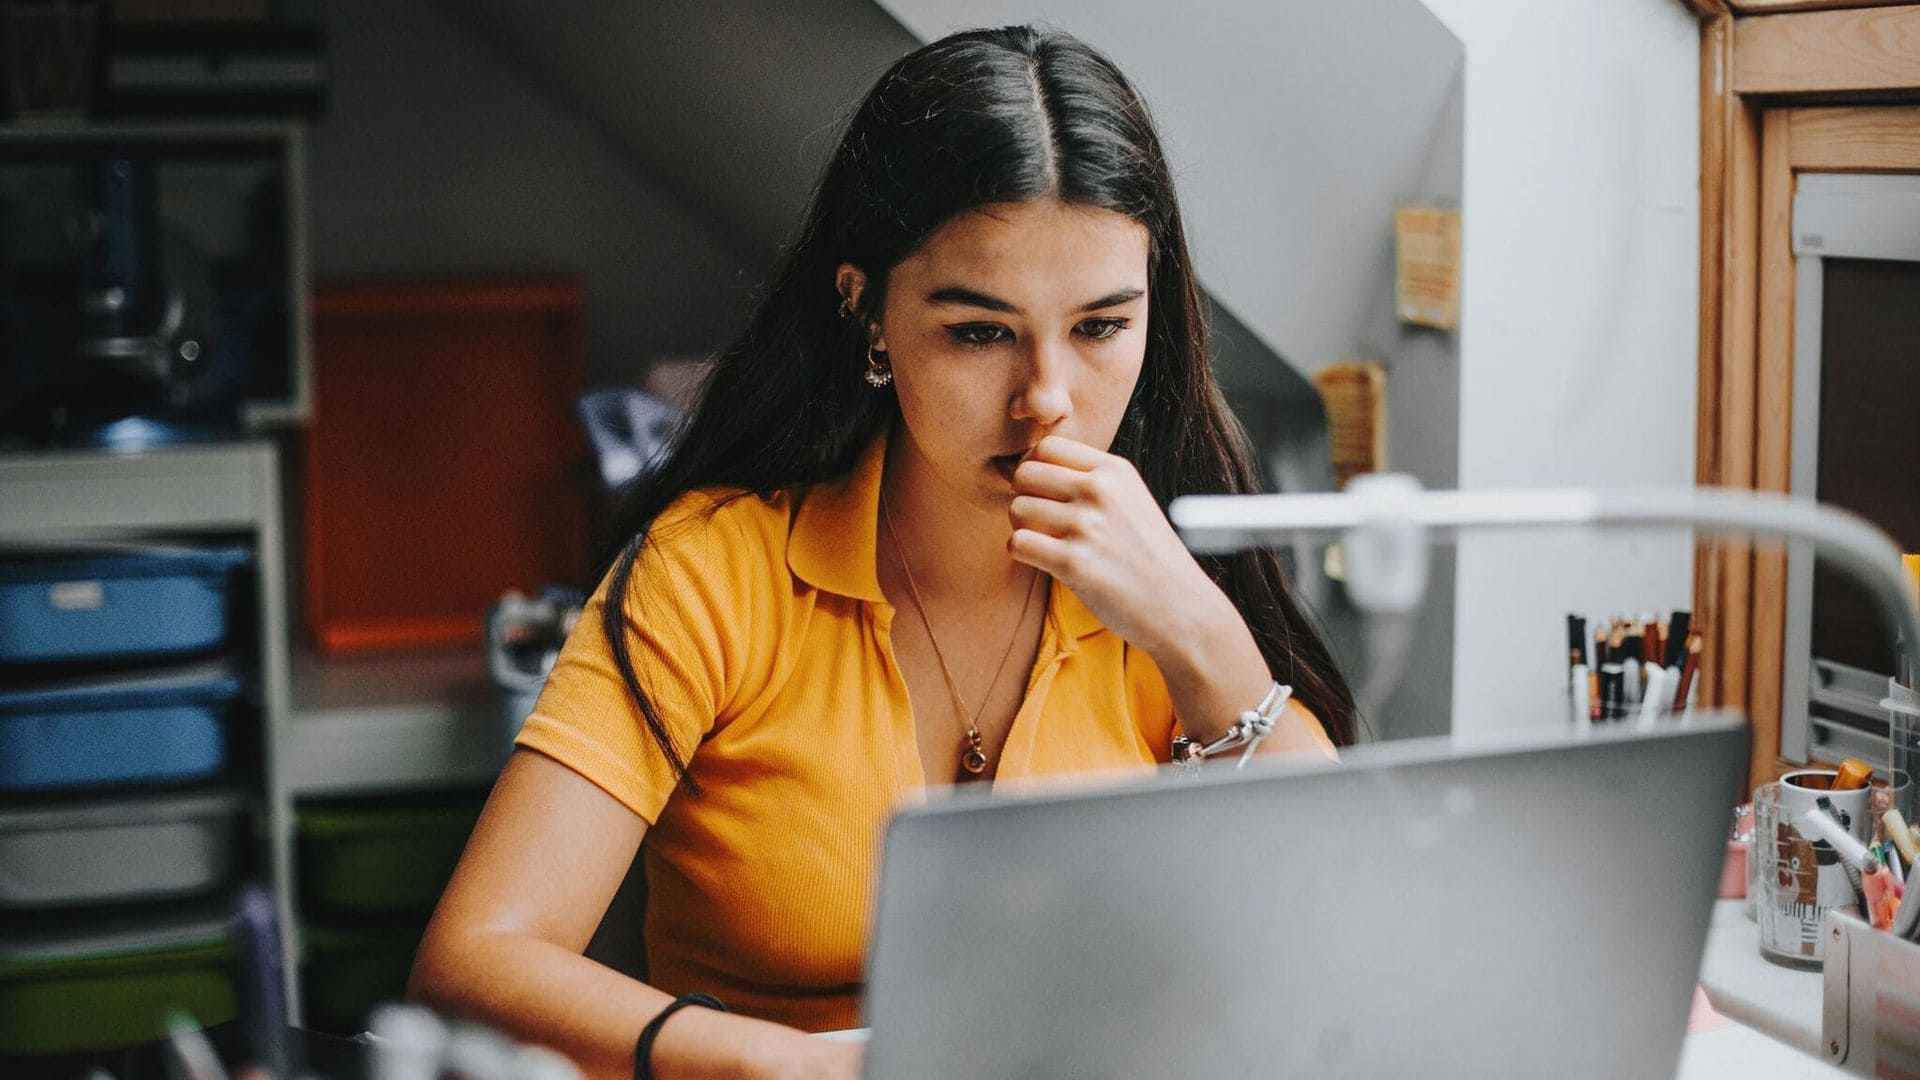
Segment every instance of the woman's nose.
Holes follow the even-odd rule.
[[[1037,345],[1032,348],[1024,381],[1013,399],[1011,413],[1014,419],[1030,422],[1042,428],[1053,426],[1067,419],[1071,412],[1071,397],[1066,376],[1068,359],[1047,346]]]

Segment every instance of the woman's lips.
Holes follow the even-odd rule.
[[[1012,484],[1014,471],[1017,466],[1025,457],[1025,452],[994,456],[990,461],[992,465],[1008,482]]]

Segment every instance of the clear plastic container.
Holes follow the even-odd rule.
[[[1818,798],[1825,795],[1844,816],[1847,829],[1864,842],[1870,835],[1871,787],[1838,792],[1827,790],[1835,773],[1830,770],[1800,770],[1757,788],[1754,795],[1754,903],[1761,956],[1787,966],[1817,969],[1824,960],[1823,920],[1831,909],[1859,914],[1854,890],[1834,848],[1804,835],[1797,824],[1800,815],[1814,807]]]
[[[1920,776],[1920,694],[1890,678],[1888,696],[1880,702],[1888,714],[1890,742],[1890,765],[1894,776]],[[1913,784],[1907,784],[1901,792],[1895,806],[1907,821],[1912,824],[1920,816],[1920,795]]]

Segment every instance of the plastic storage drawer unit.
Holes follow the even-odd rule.
[[[167,1016],[178,1011],[207,1026],[224,1022],[234,1017],[233,949],[217,912],[111,921],[68,932],[0,933],[0,1055],[27,1057],[83,1053],[129,1047],[165,1036]]]
[[[238,570],[250,562],[250,549],[242,545],[205,548],[150,545],[95,545],[59,553],[14,554],[0,559],[0,663],[15,664],[121,660],[197,653],[217,648],[228,639],[231,586]]]
[[[351,924],[309,924],[302,927],[303,999],[308,1023],[316,1029],[350,1035],[363,1030],[368,1014],[380,1003],[404,997],[416,951],[425,933],[425,920],[408,920],[400,922],[361,921]]]
[[[207,792],[29,806],[0,806],[0,907],[27,909],[152,900],[198,895],[220,887],[229,878],[240,798],[232,792]]]
[[[115,784],[180,782],[211,776],[222,768],[225,758],[227,716],[242,690],[242,682],[224,666],[213,664],[130,678],[95,678],[0,692],[0,792]]]
[[[352,917],[431,910],[442,894],[480,812],[481,798],[462,793],[423,798],[302,803],[295,812],[304,904],[310,912]]]

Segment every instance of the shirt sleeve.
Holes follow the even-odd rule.
[[[747,644],[743,637],[757,615],[751,573],[743,573],[744,532],[726,509],[715,510],[713,500],[689,495],[657,518],[630,575],[621,625],[636,676],[671,739],[676,756],[685,763],[721,720],[738,691]],[[586,604],[515,744],[549,756],[586,777],[652,825],[676,788],[674,771],[618,671],[603,625],[611,574]]]

